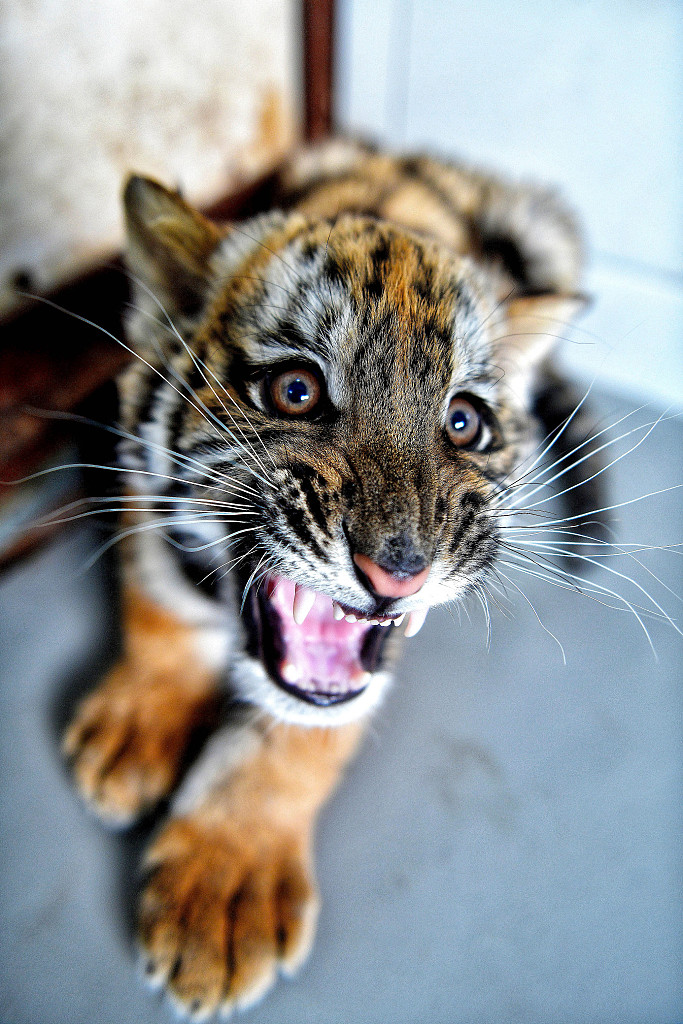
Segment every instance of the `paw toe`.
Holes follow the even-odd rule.
[[[315,933],[320,906],[319,896],[309,877],[296,867],[292,867],[287,872],[278,886],[277,898],[279,956],[283,972],[290,975],[296,972],[310,953]]]
[[[228,957],[229,982],[227,992],[228,1001],[242,1008],[255,1004],[275,982],[277,967],[277,946],[276,923],[273,904],[266,886],[247,882],[233,897],[227,909]]]
[[[258,847],[239,848],[229,837],[203,833],[179,818],[162,832],[144,862],[150,876],[139,903],[139,939],[145,954],[147,976],[152,984],[165,986],[176,1005],[195,1019],[218,1012],[227,1017],[234,1008],[244,1009],[258,1001],[274,985],[279,967],[289,974],[299,966],[311,948],[319,900],[304,863],[292,863],[290,855],[276,850],[267,858]]]

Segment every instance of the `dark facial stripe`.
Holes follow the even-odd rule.
[[[319,529],[327,536],[331,538],[331,534],[325,511],[322,504],[320,496],[313,484],[313,478],[320,482],[320,475],[310,467],[304,464],[296,464],[290,467],[290,471],[298,483],[310,513]],[[325,480],[322,485],[325,486]]]
[[[309,555],[308,547],[313,547],[305,542],[303,551],[301,546],[294,543],[284,528],[277,521],[273,521],[268,524],[268,530],[280,548],[283,548],[302,558],[310,565],[314,568],[317,568],[315,561]]]
[[[307,549],[322,561],[326,561],[326,554],[308,528],[306,516],[301,506],[282,500],[280,511],[287,524],[302,544]]]
[[[455,558],[460,558],[460,551],[463,540],[474,524],[478,513],[486,501],[478,492],[468,491],[461,498],[458,510],[460,514],[458,525],[451,539],[449,546],[449,553]]]

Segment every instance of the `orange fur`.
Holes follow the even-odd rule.
[[[147,855],[144,865],[152,874],[140,901],[139,938],[145,952],[148,973],[168,986],[172,994],[185,1006],[196,1002],[203,1012],[252,1003],[274,982],[278,965],[292,972],[311,949],[319,901],[312,868],[312,840],[316,813],[335,786],[343,766],[355,750],[363,728],[357,724],[333,730],[300,728],[268,721],[256,752],[229,777],[217,783],[193,811],[166,824]]]
[[[97,689],[81,703],[64,737],[63,750],[72,761],[75,779],[83,796],[104,818],[122,824],[134,819],[168,794],[176,783],[190,740],[215,722],[218,699],[213,676],[192,653],[192,630],[153,603],[140,592],[130,587],[124,594],[124,654]]]
[[[144,859],[149,875],[140,900],[139,939],[151,978],[167,988],[181,1009],[200,1016],[253,1002],[273,983],[278,969],[294,970],[311,946],[318,906],[311,856],[316,816],[358,743],[363,724],[325,726],[369,714],[388,682],[396,645],[392,636],[358,692],[341,692],[336,680],[320,702],[286,684],[272,665],[263,632],[267,614],[254,623],[258,583],[271,571],[357,610],[362,619],[376,612],[375,597],[346,565],[354,551],[377,567],[385,557],[429,562],[426,606],[458,595],[482,579],[495,545],[493,518],[485,513],[494,480],[507,478],[532,436],[525,384],[531,365],[544,360],[554,327],[572,316],[582,252],[572,218],[554,194],[423,157],[393,158],[353,144],[337,144],[296,157],[281,179],[284,208],[240,226],[217,227],[160,184],[132,177],[125,192],[129,263],[135,274],[136,301],[128,320],[128,338],[143,356],[120,379],[122,423],[134,444],[122,445],[121,462],[152,488],[181,483],[148,518],[132,521],[127,578],[145,581],[160,602],[192,612],[181,575],[199,581],[198,602],[218,609],[207,631],[187,625],[128,582],[124,596],[125,652],[97,690],[81,704],[63,742],[81,792],[101,817],[128,823],[169,794],[179,778],[192,738],[217,720],[219,693],[216,675],[200,657],[211,657],[212,629],[225,630],[226,692],[250,710],[213,739],[182,787],[173,813]],[[277,416],[267,391],[283,359],[319,371],[329,385],[329,406],[310,418]],[[482,445],[452,449],[447,409],[457,383],[482,412]],[[250,581],[230,592],[214,566],[228,549]],[[161,536],[173,542],[165,559],[150,545]],[[165,525],[182,537],[144,531]]]
[[[254,1002],[274,981],[278,967],[291,972],[299,966],[312,945],[319,903],[313,870],[312,843],[316,814],[336,784],[364,729],[360,723],[337,729],[303,729],[265,719],[259,724],[257,748],[228,776],[217,779],[193,809],[169,821],[149,851],[143,865],[152,873],[140,900],[139,937],[152,976],[163,981],[180,1004],[209,1010]],[[170,792],[176,783],[191,736],[214,721],[217,701],[214,679],[193,653],[193,631],[130,585],[124,592],[124,654],[99,687],[80,706],[64,738],[64,751],[73,761],[75,780],[83,796],[104,819],[127,824]]]

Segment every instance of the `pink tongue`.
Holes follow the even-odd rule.
[[[267,592],[270,602],[280,616],[280,630],[285,650],[283,659],[278,667],[284,679],[302,689],[327,693],[343,693],[358,690],[364,685],[364,672],[360,660],[360,652],[363,639],[369,627],[363,622],[352,623],[334,618],[331,599],[316,592],[314,603],[303,624],[298,626],[294,621],[292,611],[295,587],[291,581],[281,577],[269,579]]]

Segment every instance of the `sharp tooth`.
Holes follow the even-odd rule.
[[[428,609],[425,606],[424,608],[420,608],[410,613],[405,631],[405,637],[412,637],[416,635],[422,627],[427,616]]]
[[[336,621],[341,621],[345,616],[342,608],[338,603],[333,601],[333,616]]]
[[[297,625],[302,625],[312,608],[316,597],[315,592],[309,589],[296,585],[292,611],[293,619]]]
[[[400,626],[403,621],[405,617],[405,613],[403,613],[395,619],[393,621],[393,625],[397,627]]]
[[[285,681],[289,683],[295,684],[299,681],[301,674],[297,665],[290,661],[284,661],[280,668],[280,674]]]

